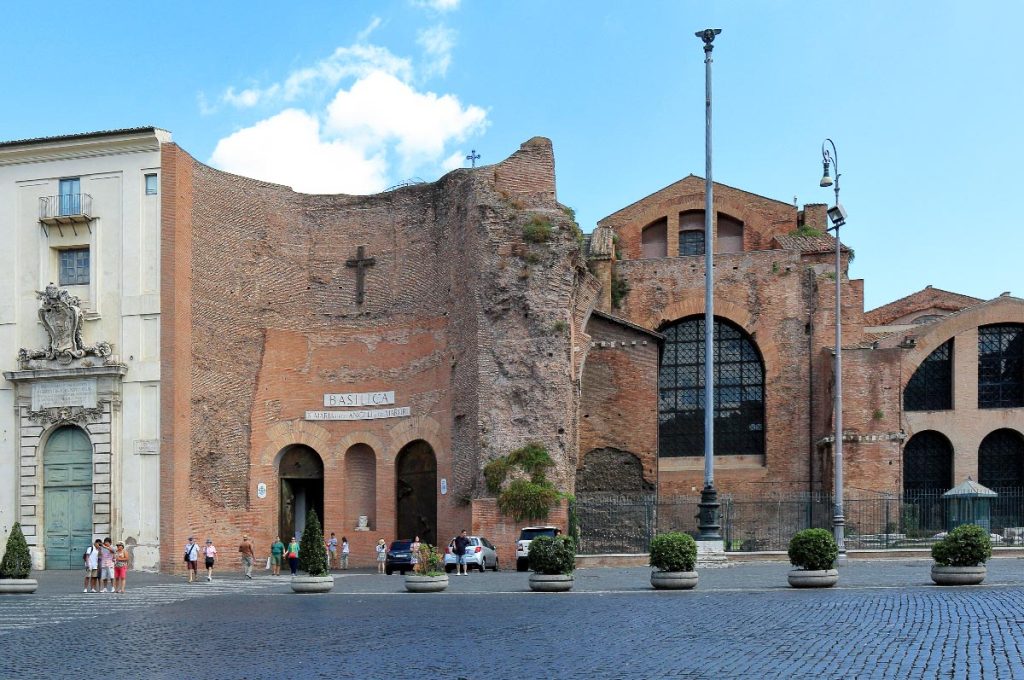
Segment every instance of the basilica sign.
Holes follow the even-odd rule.
[[[411,416],[411,407],[398,407],[383,409],[363,409],[343,411],[305,411],[305,419],[312,421],[346,421],[367,420],[389,418]]]
[[[343,407],[378,406],[391,405],[395,403],[395,391],[383,391],[381,392],[326,394],[323,395],[323,405],[326,407]]]

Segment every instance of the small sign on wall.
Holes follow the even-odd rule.
[[[448,486],[446,477],[440,480],[440,492],[443,496],[447,494]]]
[[[261,499],[265,498],[267,494],[267,485],[261,481],[257,486],[257,498]]]
[[[138,455],[154,455],[159,454],[159,449],[160,439],[135,439],[134,452]]]

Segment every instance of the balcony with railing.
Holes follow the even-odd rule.
[[[93,219],[92,208],[92,196],[84,193],[69,193],[52,196],[45,196],[39,198],[39,219],[42,224],[53,226],[87,224]]]

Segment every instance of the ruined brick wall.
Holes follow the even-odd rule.
[[[176,188],[165,192],[164,299],[181,313],[169,316],[163,337],[169,380],[164,389],[164,466],[175,481],[167,490],[162,541],[165,567],[181,569],[179,549],[189,534],[212,537],[230,556],[242,533],[252,534],[261,553],[277,533],[280,455],[297,443],[317,450],[324,464],[324,529],[350,538],[354,565],[372,561],[376,537],[395,538],[395,463],[404,445],[423,439],[433,448],[439,477],[449,479],[448,494],[438,496],[438,540],[469,523],[483,463],[531,440],[546,444],[557,462],[555,477],[562,487],[575,465],[578,398],[575,391],[571,329],[574,310],[589,310],[597,291],[583,265],[571,221],[554,200],[553,154],[548,140],[533,139],[507,162],[486,168],[455,171],[439,181],[369,197],[299,195],[288,188],[216,171],[199,163],[171,144],[164,148],[165,183]],[[306,410],[323,410],[323,393],[395,390],[397,406],[410,406],[411,417],[360,421],[305,421]],[[366,270],[365,302],[356,303],[355,271],[345,265],[360,245],[376,262]],[[375,489],[367,493],[364,474],[346,475],[348,452],[375,458]],[[521,229],[536,214],[553,223],[552,237],[545,243],[525,244]],[[370,506],[371,532],[354,533],[352,498]],[[266,498],[256,496],[260,482],[267,485]]]
[[[644,480],[653,486],[657,483],[658,467],[657,453],[658,443],[658,375],[659,347],[657,338],[595,314],[591,316],[587,329],[592,343],[583,371],[580,429],[580,451],[579,470],[588,465],[588,455],[612,449],[630,454],[639,461]]]

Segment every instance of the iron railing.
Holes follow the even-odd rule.
[[[53,219],[63,217],[88,216],[92,214],[92,196],[84,193],[76,193],[39,197],[39,217],[43,220]]]
[[[572,509],[580,534],[579,552],[583,554],[648,553],[651,538],[658,533],[680,531],[696,535],[697,497],[585,493],[577,496]],[[858,491],[856,497],[844,498],[847,549],[884,549],[928,547],[948,528],[945,502],[941,499],[945,489],[907,491],[903,496]],[[794,493],[777,496],[720,495],[722,532],[726,551],[785,551],[793,534],[802,529],[815,527],[831,529],[833,506],[831,494]],[[1024,545],[1024,488],[996,489],[999,494],[991,503],[991,530],[994,545]]]

